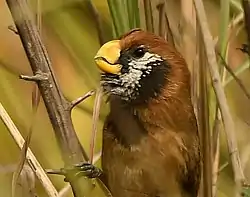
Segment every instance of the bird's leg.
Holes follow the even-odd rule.
[[[71,167],[63,169],[65,173],[66,178],[64,180],[67,182],[71,181],[83,176],[91,179],[94,178],[98,178],[103,174],[101,169],[98,168],[92,164],[88,163],[80,163],[82,164],[77,164]]]

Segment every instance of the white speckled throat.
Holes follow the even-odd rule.
[[[145,78],[150,75],[152,71],[161,65],[163,61],[161,57],[159,55],[151,53],[147,51],[146,51],[144,55],[143,56],[139,58],[131,57],[127,57],[128,61],[127,60],[127,65],[121,65],[125,67],[126,67],[126,72],[122,72],[121,74],[114,76],[115,75],[110,75],[104,74],[102,77],[102,84],[108,93],[119,96],[124,100],[131,100],[135,99],[138,95],[142,84],[141,85],[141,80]]]

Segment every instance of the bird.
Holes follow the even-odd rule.
[[[109,113],[105,120],[103,128],[102,154],[101,158],[102,164],[102,173],[94,173],[99,175],[111,193],[113,197],[197,197],[199,189],[201,173],[201,164],[200,141],[197,123],[191,98],[190,73],[187,64],[181,54],[163,38],[152,33],[137,28],[129,31],[117,39],[109,41],[100,47],[94,58],[96,64],[100,71],[100,82],[109,104]]]

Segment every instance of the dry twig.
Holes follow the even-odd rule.
[[[94,155],[95,146],[97,130],[97,126],[99,118],[100,112],[101,101],[102,95],[102,88],[100,87],[97,91],[96,97],[95,100],[94,108],[93,112],[92,127],[92,133],[90,147],[90,163],[93,163]]]
[[[27,159],[28,163],[35,173],[37,177],[45,189],[45,190],[50,197],[57,197],[58,193],[57,191],[48,177],[32,152],[28,147],[27,152]],[[25,141],[13,122],[8,114],[5,110],[1,103],[0,104],[0,116],[12,136],[20,149],[22,148],[25,142]]]
[[[222,63],[226,69],[231,75],[234,79],[235,81],[239,86],[247,98],[250,100],[250,94],[247,89],[243,84],[241,80],[236,76],[234,72],[231,68],[232,67],[228,66],[226,62],[220,53],[218,53],[219,56],[222,62]]]

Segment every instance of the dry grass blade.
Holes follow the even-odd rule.
[[[18,163],[16,171],[13,173],[12,184],[12,197],[15,197],[15,194],[17,183],[18,180],[22,170],[26,161],[26,158],[28,147],[29,146],[32,133],[32,130],[30,130],[25,140],[25,144],[24,142],[22,149],[21,147],[21,155],[19,163]]]
[[[145,17],[146,27],[147,31],[152,32],[154,32],[154,23],[152,9],[152,1],[148,0],[144,0],[144,5]]]
[[[201,0],[193,0],[196,9],[197,15],[198,20],[202,31],[204,46],[205,46],[206,56],[208,61],[208,65],[210,73],[212,80],[212,84],[215,92],[219,107],[221,111],[222,119],[224,124],[226,135],[228,148],[230,156],[234,174],[234,178],[237,185],[240,185],[245,179],[239,155],[238,147],[234,130],[235,126],[232,118],[224,91],[223,87],[218,70],[218,65],[217,63],[213,40],[211,34],[209,30],[207,19],[203,3]]]
[[[38,105],[39,107],[40,99],[40,92],[38,87],[37,84],[35,84],[33,85],[32,98],[32,106],[33,112],[34,114],[33,114],[35,117],[35,114],[37,111]]]
[[[157,9],[159,13],[159,20],[158,31],[158,35],[162,37],[165,37],[165,2],[161,2],[157,5]]]
[[[194,92],[198,90],[194,88],[199,84],[195,84],[195,82],[199,80],[194,78],[198,75],[195,75],[200,73],[197,72],[193,70],[196,69],[201,65],[200,61],[198,64],[197,57],[198,46],[203,43],[201,43],[199,38],[198,37],[199,32],[196,23],[196,15],[194,6],[191,2],[190,0],[182,0],[181,3],[181,17],[180,21],[181,35],[180,43],[182,54],[184,57],[190,70],[193,71],[192,76],[192,86],[193,84],[192,91],[192,95],[198,94]],[[195,101],[195,99],[193,96],[193,100]]]
[[[26,155],[27,160],[28,164],[32,167],[32,169],[35,173],[37,177],[43,186],[45,190],[50,197],[57,197],[58,193],[57,191],[48,177],[41,166],[32,152],[29,148],[27,148]],[[25,142],[25,141],[16,127],[6,111],[5,110],[1,103],[0,104],[0,116],[12,136],[19,147],[20,149],[25,146],[23,146]]]
[[[197,35],[199,46],[198,44],[199,58],[199,97],[198,108],[199,126],[201,138],[201,144],[203,156],[203,197],[211,197],[212,195],[212,162],[211,143],[211,139],[209,123],[209,112],[208,91],[207,69],[207,65],[206,54],[205,54],[203,42],[201,42],[202,38],[201,39],[202,34],[199,27],[198,29],[197,27]]]
[[[222,63],[226,69],[231,75],[234,79],[235,81],[239,86],[247,98],[250,100],[250,94],[247,89],[243,84],[241,80],[236,76],[234,72],[230,67],[231,66],[228,66],[226,62],[223,57],[222,57],[220,53],[218,53],[219,56],[222,62]]]
[[[170,27],[168,16],[166,12],[166,2],[164,1],[161,2],[160,1],[156,7],[158,11],[159,17],[158,15],[159,20],[158,27],[158,35],[162,37],[167,40],[169,44],[175,48],[174,38],[173,35],[172,31]]]
[[[102,89],[100,86],[97,90],[96,95],[94,106],[93,114],[92,125],[92,132],[90,146],[90,163],[93,163],[94,156],[95,144],[96,140],[97,128],[100,112],[101,100],[103,93]]]
[[[168,18],[167,13],[165,13],[166,28],[165,38],[175,49],[175,44],[174,37],[172,31],[170,27],[169,19]]]
[[[212,183],[212,189],[213,197],[216,197],[217,193],[217,188],[218,172],[220,156],[220,141],[219,134],[221,130],[221,118],[220,113],[218,107],[218,103],[215,108],[216,108],[215,118],[213,128],[213,133],[212,131],[213,136],[212,141],[213,165]]]
[[[65,184],[67,185],[62,188],[64,189],[61,189],[58,195],[58,197],[64,197],[68,196],[70,191],[71,191],[71,187],[70,184]]]
[[[198,102],[200,78],[200,71],[202,63],[198,61],[200,60],[201,53],[197,54],[198,52],[199,44],[201,44],[199,36],[198,28],[196,26],[196,18],[194,5],[188,0],[182,0],[181,2],[180,0],[181,12],[180,27],[182,32],[180,38],[181,36],[180,43],[181,48],[180,50],[186,61],[189,68],[192,73],[191,78],[191,92],[194,108],[198,122],[200,126],[198,112],[199,111]]]
[[[36,179],[35,174],[29,165],[25,164],[21,172],[17,185],[19,186],[18,189],[17,191],[16,189],[16,193],[20,194],[25,197],[37,197],[36,188]],[[19,194],[18,196],[20,196]]]

